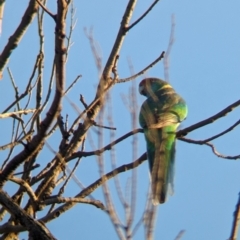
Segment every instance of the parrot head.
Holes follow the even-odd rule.
[[[148,97],[152,96],[152,94],[157,92],[158,91],[162,89],[168,88],[172,88],[166,81],[156,78],[146,78],[141,81],[139,85],[139,92],[140,94],[145,96]]]

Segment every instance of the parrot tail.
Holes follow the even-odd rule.
[[[175,132],[170,132],[168,128],[162,128],[159,132],[160,136],[161,135],[155,143],[155,152],[153,164],[151,171],[152,186],[153,204],[156,205],[163,203],[167,200],[167,196],[173,194],[174,186],[174,176],[175,154]]]

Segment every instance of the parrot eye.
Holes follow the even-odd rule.
[[[139,93],[142,94],[144,90],[144,87],[141,83],[139,86]]]

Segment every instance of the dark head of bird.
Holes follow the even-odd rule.
[[[139,93],[144,96],[149,97],[154,93],[162,89],[167,88],[172,88],[166,81],[156,78],[146,78],[141,81],[139,85]]]

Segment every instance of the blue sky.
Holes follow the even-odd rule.
[[[239,13],[240,5],[239,1],[187,0],[163,0],[158,3],[148,16],[128,33],[120,53],[118,72],[121,79],[131,75],[128,58],[132,64],[135,72],[140,71],[167,49],[171,28],[171,17],[174,13],[176,27],[174,35],[175,40],[170,57],[170,83],[187,102],[189,110],[188,118],[181,124],[182,129],[211,116],[239,99],[240,83],[240,38],[239,27],[240,17]],[[224,239],[229,238],[236,203],[240,189],[240,161],[221,159],[214,155],[209,147],[177,141],[175,193],[167,202],[159,207],[155,231],[155,239],[174,239],[180,230],[185,230],[183,240]],[[98,78],[98,73],[88,40],[84,33],[84,28],[93,28],[94,38],[98,44],[103,66],[106,62],[121,22],[121,18],[128,1],[75,1],[77,23],[72,38],[74,44],[70,51],[66,74],[67,78],[66,83],[67,87],[80,73],[83,77],[67,97],[82,110],[78,95],[82,93],[88,104],[94,99]],[[47,225],[54,235],[59,239],[118,239],[108,216],[100,210],[88,205],[79,204],[56,220]],[[27,80],[30,75],[38,49],[37,27],[36,18],[17,49],[13,51],[9,64],[20,92],[24,91]],[[116,139],[132,129],[129,110],[124,104],[121,96],[128,96],[132,82],[117,85],[111,90],[114,126],[118,129],[115,133]],[[3,23],[3,31],[0,40],[0,47],[3,48],[20,20],[28,1],[22,1],[18,4],[12,0],[6,1]],[[240,109],[234,109],[230,114],[210,125],[190,133],[187,137],[198,140],[207,138],[226,129],[239,119]],[[213,142],[219,152],[225,155],[240,155],[240,128],[238,127],[231,132]],[[54,50],[54,24],[50,16],[45,16],[45,46],[46,64],[44,70],[44,81],[47,87]],[[147,161],[138,168],[136,222],[144,209],[149,179]],[[83,159],[76,174],[86,186],[96,180],[99,176],[95,157]],[[132,162],[132,137],[116,146],[117,166]],[[4,101],[0,102],[1,111],[15,98],[6,69],[1,81],[0,93]],[[152,68],[143,76],[135,80],[137,85],[144,76],[164,78],[163,64],[160,62]],[[137,3],[136,10],[133,15],[132,22],[138,18],[153,1],[141,1]],[[120,217],[124,220],[124,211],[115,192],[113,181],[109,181]],[[70,122],[78,115],[65,99],[63,105],[63,114],[69,113]],[[43,167],[54,155],[46,148],[38,161]],[[138,134],[138,157],[145,151],[145,144],[143,134]],[[78,186],[73,181],[64,196],[73,196],[79,192]],[[131,173],[127,172],[120,175],[121,184],[124,192]],[[107,172],[111,169],[109,151],[103,154]],[[48,141],[54,149],[58,149],[57,140],[58,134]],[[140,228],[134,239],[144,239],[144,229]],[[48,7],[53,13],[56,9],[55,1],[49,1]],[[102,190],[98,189],[93,195],[96,199],[102,199]],[[96,132],[90,130],[91,136],[97,147]],[[109,131],[105,129],[105,145],[109,143]],[[138,94],[138,108],[145,99]],[[5,127],[0,130],[2,136],[8,132]],[[7,144],[6,139],[1,137],[0,145]],[[85,151],[93,150],[88,142]],[[2,120],[2,125],[7,126],[7,120]]]

